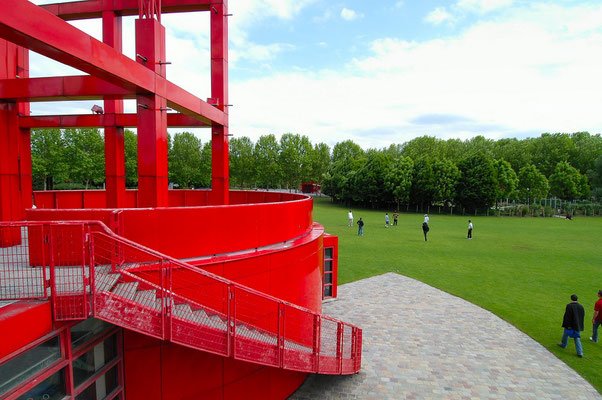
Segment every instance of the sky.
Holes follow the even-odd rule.
[[[365,148],[381,148],[402,143],[423,135],[464,140],[480,135],[490,139],[535,137],[544,132],[602,132],[602,1],[555,0],[537,1],[503,0],[373,0],[229,0],[229,73],[230,133],[237,137],[246,136],[255,142],[261,135],[295,133],[308,136],[313,143],[333,144],[350,139]],[[210,98],[209,17],[207,13],[163,14],[162,21],[167,31],[167,78],[202,99]],[[91,102],[32,103],[32,114],[90,113]],[[32,53],[31,76],[56,76],[82,73]],[[124,18],[124,54],[134,57],[134,17]],[[100,20],[73,22],[76,27],[97,38],[101,38]],[[210,140],[209,130],[197,130],[196,134],[204,141]],[[128,101],[125,112],[135,112],[133,101]],[[32,0],[37,4],[53,3],[58,1]]]

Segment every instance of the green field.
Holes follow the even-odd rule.
[[[429,240],[425,243],[421,227],[423,214],[400,213],[399,226],[386,229],[384,225],[384,211],[353,209],[356,222],[361,216],[366,223],[363,237],[357,237],[357,224],[352,228],[347,226],[347,208],[333,204],[326,198],[317,198],[314,203],[314,220],[324,225],[328,233],[339,236],[339,260],[338,279],[341,284],[388,272],[396,272],[421,281],[467,300],[493,312],[536,340],[578,372],[602,393],[602,341],[596,344],[589,341],[592,331],[591,319],[598,290],[602,289],[602,217],[584,217],[569,221],[559,218],[467,217],[431,214]],[[586,310],[585,330],[582,334],[584,359],[577,358],[572,339],[566,350],[556,347],[562,335],[561,325],[564,309],[572,293],[576,293]],[[466,240],[468,218],[474,222],[473,240]]]

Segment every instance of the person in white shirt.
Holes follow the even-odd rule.
[[[429,220],[428,214],[425,214],[424,217],[424,223],[427,223],[428,225],[430,218]]]
[[[468,225],[468,233],[467,237],[468,239],[472,239],[472,236],[473,224],[470,219],[469,221],[468,219],[469,224]]]
[[[353,215],[351,210],[349,210],[348,215],[348,226],[352,227],[353,225]]]

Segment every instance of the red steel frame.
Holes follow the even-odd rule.
[[[92,0],[37,6],[26,0],[4,0],[0,17],[0,59],[7,61],[0,63],[0,221],[20,220],[24,218],[23,210],[31,207],[31,158],[29,128],[54,127],[105,127],[105,158],[107,201],[108,207],[123,207],[126,202],[123,131],[124,126],[135,126],[138,130],[139,206],[167,206],[167,126],[204,126],[212,128],[212,187],[210,202],[217,205],[229,203],[228,150],[228,45],[227,0],[130,0],[112,1]],[[203,11],[211,12],[211,103],[202,100],[166,80],[165,31],[160,22],[161,13]],[[29,101],[60,101],[70,99],[104,99],[104,115],[65,115],[29,117]],[[29,79],[29,49],[90,74],[86,76]],[[122,16],[138,15],[136,22],[136,61],[122,55]],[[101,17],[103,29],[103,42],[98,41],[64,21]],[[123,114],[124,98],[136,98],[138,105],[136,114]],[[177,114],[167,113],[167,107],[177,110]]]

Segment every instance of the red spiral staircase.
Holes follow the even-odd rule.
[[[323,374],[351,374],[359,371],[361,364],[362,330],[355,326],[311,311],[257,291],[162,254],[116,235],[100,222],[74,221],[70,222],[18,222],[0,223],[0,300],[27,299],[50,299],[55,321],[80,320],[92,317],[153,337],[195,349],[253,363],[290,370]]]

